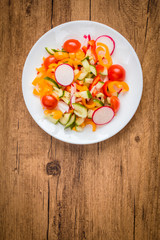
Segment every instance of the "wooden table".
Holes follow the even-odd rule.
[[[160,180],[159,142],[160,138],[160,109],[159,104],[160,84],[159,77],[160,51],[159,32],[160,16],[159,18],[160,1],[100,0],[42,0],[24,0],[20,1],[12,0],[2,0],[0,11],[0,40],[0,64],[1,70],[0,93],[1,118],[0,131],[1,135],[0,142],[1,151],[0,182],[0,240],[88,240],[160,240],[160,196],[159,192]],[[110,139],[100,143],[86,146],[73,145],[61,142],[51,137],[38,127],[29,114],[24,103],[21,87],[21,76],[26,57],[35,42],[48,30],[62,23],[73,20],[83,20],[94,20],[103,23],[117,30],[132,44],[138,55],[143,68],[144,82],[143,96],[139,107],[135,115],[128,125],[119,133]]]

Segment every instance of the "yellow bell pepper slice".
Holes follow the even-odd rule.
[[[85,124],[88,125],[88,124],[92,125],[92,131],[96,131],[96,125],[91,119],[87,119],[86,117],[85,122]]]
[[[69,57],[69,54],[65,52],[56,52],[55,51],[54,56],[57,60],[62,60]]]
[[[81,49],[77,51],[76,54],[76,58],[80,60],[81,60],[85,58],[85,54]]]
[[[44,113],[46,115],[50,114],[53,118],[58,120],[59,119],[62,117],[63,113],[59,110],[45,110]]]

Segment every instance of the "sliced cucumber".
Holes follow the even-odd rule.
[[[53,92],[55,92],[58,96],[60,98],[64,96],[64,91],[63,90],[56,87],[54,87]]]
[[[101,98],[98,100],[101,100],[104,104],[104,94],[100,92],[100,94],[99,92],[96,96],[97,98]]]
[[[83,72],[79,75],[78,80],[83,80],[86,76],[88,73],[89,72]]]
[[[61,50],[54,49],[50,49],[54,52],[67,52],[63,49]]]
[[[70,97],[71,97],[69,92],[65,91],[64,92],[63,98],[62,96],[61,99],[68,104],[70,103]]]
[[[75,114],[73,114],[68,122],[65,127],[65,129],[69,127],[73,126],[73,125],[75,122],[76,117]]]
[[[86,99],[91,98],[92,98],[92,96],[89,90],[86,91],[78,92],[75,93],[76,98],[77,97],[81,97]]]
[[[90,72],[94,74],[96,77],[97,75],[96,67],[92,65],[90,65]]]
[[[54,55],[54,52],[51,48],[45,47],[46,51],[51,55]]]
[[[81,61],[84,68],[87,72],[90,72],[90,65],[87,59],[86,58]]]
[[[94,110],[88,109],[87,116],[90,120],[91,119],[93,114]]]
[[[55,124],[57,124],[59,120],[58,119],[54,119],[52,115],[46,115],[45,117],[51,122]]]
[[[104,106],[104,103],[101,101],[97,99],[92,100],[94,101],[97,107],[101,107]]]
[[[57,88],[61,88],[60,87],[57,83],[56,81],[51,78],[47,77],[43,78],[46,80],[52,85]]]
[[[77,132],[80,132],[84,129],[80,126],[75,126],[75,128]]]
[[[75,122],[75,123],[77,126],[81,125],[84,121],[86,119],[82,118],[77,118]]]
[[[100,74],[104,76],[108,75],[108,71],[107,68],[103,68],[105,69],[102,71],[100,71]]]
[[[87,116],[87,108],[81,104],[79,103],[74,103],[72,104],[74,108],[74,113],[78,116],[82,118],[86,118]]]
[[[103,87],[104,83],[104,82],[99,81],[96,85],[96,89],[99,90]]]
[[[71,117],[72,114],[70,113],[65,113],[63,117],[61,117],[59,121],[62,125],[66,125],[69,121]]]
[[[110,97],[107,97],[107,103],[110,105],[111,104]]]
[[[85,78],[84,82],[90,84],[92,83],[94,79],[92,78]]]

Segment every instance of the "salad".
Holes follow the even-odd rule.
[[[38,74],[32,83],[34,87],[33,94],[39,97],[44,111],[45,117],[54,124],[61,123],[65,129],[69,128],[78,132],[82,131],[85,126],[89,124],[92,125],[92,130],[96,132],[97,125],[103,125],[109,123],[114,118],[120,107],[120,101],[118,97],[122,92],[126,92],[130,89],[125,81],[126,72],[124,68],[118,64],[113,64],[112,55],[115,50],[115,42],[111,37],[106,35],[100,36],[95,40],[91,39],[90,35],[84,35],[84,40],[82,44],[77,39],[70,39],[64,42],[62,49],[52,49],[47,47],[45,48],[49,55],[48,57],[44,58],[41,67],[36,69]]]

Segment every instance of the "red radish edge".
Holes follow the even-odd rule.
[[[69,107],[65,102],[61,101],[59,101],[57,107],[58,105],[58,109],[64,113],[69,111]]]
[[[103,106],[99,108],[93,112],[92,118],[93,122],[97,125],[103,125],[107,124],[114,118],[115,114],[112,108],[108,106]],[[98,111],[100,111],[105,108],[107,111],[107,109],[112,111],[113,116],[106,122],[102,123],[97,123],[97,121],[95,121],[95,116],[96,118],[95,114],[98,114]],[[104,118],[104,113],[100,113],[99,114],[98,118],[100,119]],[[99,115],[101,114],[101,116]]]
[[[74,71],[72,67],[68,64],[61,64],[58,66],[57,67],[55,70],[55,76],[56,80],[58,83],[59,84],[62,86],[68,86],[73,82],[74,78]],[[61,83],[62,82],[59,82],[58,78],[57,80],[56,72],[58,68],[63,66],[66,65],[70,67],[73,71],[73,76],[72,80],[68,83],[66,85]],[[65,73],[64,74],[65,76]]]
[[[86,39],[87,39],[87,35],[82,36]]]
[[[111,52],[110,51],[110,55],[112,55],[115,49],[115,42],[112,37],[111,37],[107,35],[102,35],[98,37],[95,41],[97,42],[98,39],[102,37],[106,37],[110,39],[111,40],[113,44],[113,48]]]

